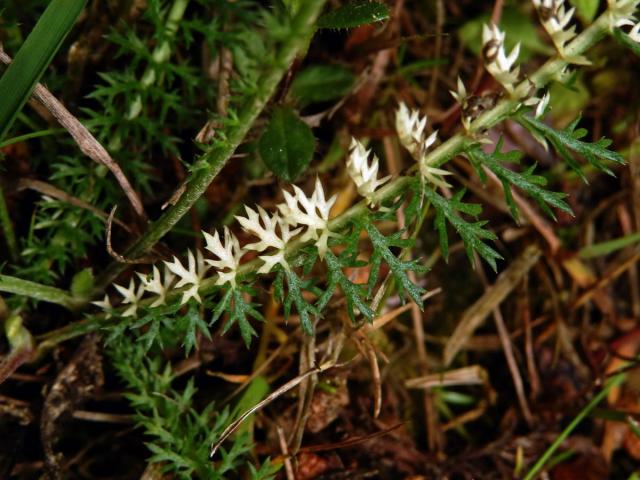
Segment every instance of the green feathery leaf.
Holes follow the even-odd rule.
[[[185,350],[185,355],[188,356],[191,350],[195,347],[196,343],[197,331],[199,330],[207,339],[211,340],[211,335],[207,324],[203,319],[200,314],[198,306],[191,301],[186,314],[179,319],[179,330],[183,332],[184,338],[183,343]]]
[[[381,234],[372,223],[366,222],[364,227],[368,234],[373,246],[373,254],[371,258],[371,269],[368,286],[368,295],[372,294],[377,280],[382,261],[388,265],[397,283],[411,298],[421,309],[423,304],[421,298],[425,290],[411,281],[406,273],[412,271],[419,273],[425,272],[426,268],[421,265],[415,260],[406,262],[399,259],[390,249],[391,247],[406,248],[413,246],[413,241],[409,239],[402,239],[403,232],[397,232],[387,236]]]
[[[497,270],[496,260],[502,258],[500,254],[487,244],[483,240],[493,240],[497,238],[492,232],[484,228],[486,221],[467,222],[456,212],[460,212],[476,217],[481,213],[482,209],[480,205],[462,202],[465,190],[460,190],[450,199],[446,199],[430,188],[424,188],[424,195],[432,204],[436,212],[435,226],[439,234],[441,250],[444,258],[448,260],[448,234],[445,220],[451,224],[463,240],[468,258],[473,265],[473,252],[476,251],[491,266],[493,270]]]
[[[587,135],[588,131],[583,128],[576,128],[581,118],[577,117],[574,121],[563,130],[556,130],[538,119],[520,113],[516,118],[519,123],[536,135],[546,138],[553,146],[556,151],[569,166],[586,182],[588,182],[580,166],[569,151],[577,153],[583,157],[595,168],[610,175],[614,175],[604,161],[620,164],[625,164],[624,158],[618,153],[607,148],[612,143],[610,139],[604,138],[592,143],[580,140]]]
[[[570,206],[563,200],[568,194],[550,191],[540,187],[548,184],[544,177],[534,174],[535,164],[519,173],[504,166],[504,163],[519,164],[523,154],[517,150],[504,153],[500,151],[503,143],[502,137],[498,142],[493,153],[485,153],[480,146],[475,145],[466,151],[471,161],[482,180],[487,180],[481,166],[485,166],[499,178],[503,186],[505,197],[508,205],[515,220],[519,220],[518,209],[511,192],[513,186],[517,187],[535,200],[538,204],[551,218],[555,219],[555,215],[549,206],[555,207],[567,213],[572,214]]]
[[[223,313],[227,312],[228,318],[222,330],[223,334],[227,333],[234,323],[237,323],[242,337],[248,349],[253,336],[257,336],[257,333],[251,325],[249,317],[259,320],[263,320],[263,316],[254,308],[254,304],[245,300],[243,293],[253,294],[249,286],[243,285],[226,291],[223,297],[214,309],[212,319],[210,323],[216,322]]]
[[[324,259],[328,270],[326,290],[317,302],[317,307],[318,311],[322,311],[332,297],[336,287],[339,286],[345,296],[347,304],[347,310],[352,322],[355,322],[355,307],[369,320],[372,321],[375,315],[374,311],[364,302],[365,292],[365,286],[361,284],[356,284],[352,282],[347,278],[342,270],[343,267],[351,267],[355,265],[343,253],[337,258],[329,249],[325,254]]]
[[[287,294],[283,299],[282,295],[282,291],[278,292],[280,294],[279,299],[284,304],[284,315],[286,320],[289,317],[292,304],[294,304],[299,315],[301,327],[306,334],[313,335],[314,331],[311,315],[317,316],[319,313],[316,307],[306,301],[302,294],[303,289],[306,289],[308,283],[299,278],[294,271],[289,269],[284,271],[284,275],[287,280]]]

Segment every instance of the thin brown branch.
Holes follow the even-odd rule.
[[[69,203],[71,205],[90,211],[108,223],[109,215],[85,201],[69,194],[48,183],[34,179],[24,178],[17,181],[16,190],[30,189],[58,200]],[[118,219],[113,218],[113,222],[128,232],[132,233],[130,227]]]
[[[248,417],[260,410],[270,403],[298,385],[309,377],[326,371],[337,366],[331,362],[317,367],[312,368],[291,380],[270,394],[251,408],[246,411],[241,415],[224,430],[216,443],[212,445],[210,457],[214,456],[221,445]]]
[[[117,206],[114,206],[111,211],[109,215],[107,220],[106,233],[106,248],[109,255],[119,262],[129,264],[154,263],[156,258],[149,256],[143,256],[136,259],[130,259],[126,258],[117,252],[112,248],[111,232]]]

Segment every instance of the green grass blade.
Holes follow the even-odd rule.
[[[638,242],[640,242],[640,233],[634,233],[613,240],[607,241],[592,245],[586,246],[579,251],[579,256],[586,259],[610,254],[618,250]]]
[[[0,134],[0,140],[4,137],[14,121],[16,116],[28,99],[33,89],[58,50],[84,7],[86,0],[52,0],[23,44],[14,59],[0,79]]]
[[[605,384],[602,390],[597,394],[590,401],[573,420],[561,433],[527,473],[523,480],[533,480],[539,472],[542,469],[547,465],[552,456],[555,452],[578,425],[607,395],[612,388],[619,385],[625,380],[626,376],[623,372],[610,378]]]

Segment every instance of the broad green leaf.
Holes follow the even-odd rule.
[[[590,24],[596,16],[600,2],[600,0],[570,0],[570,3],[576,8],[576,12],[580,19],[587,24]]]
[[[279,177],[290,182],[294,181],[308,166],[311,161],[315,147],[315,139],[309,126],[302,121],[290,107],[279,107],[274,110],[271,118],[263,134],[258,143],[258,149],[262,159],[268,168]]]
[[[355,0],[320,17],[317,23],[318,27],[323,28],[331,28],[335,29],[352,28],[367,24],[378,22],[389,18],[389,10],[387,6],[379,2],[364,0]]]
[[[3,138],[13,123],[17,115],[30,96],[33,89],[65,39],[85,5],[85,0],[52,0],[40,18],[0,80],[0,140]]]
[[[520,10],[513,8],[505,8],[500,23],[500,28],[506,33],[505,42],[505,46],[509,51],[518,43],[522,44],[518,62],[524,62],[533,54],[538,54],[550,55],[554,53],[554,49],[542,40],[539,30],[529,16],[523,14]],[[458,31],[458,35],[462,43],[472,52],[476,55],[480,55],[482,47],[482,25],[490,22],[490,14],[485,14],[466,22]]]
[[[300,72],[295,78],[292,83],[290,91],[291,95],[303,106],[311,103],[329,101],[339,98],[346,94],[354,84],[355,78],[354,74],[347,68],[337,65],[315,65],[307,68]]]
[[[94,278],[92,270],[90,268],[86,268],[75,274],[72,280],[70,290],[73,296],[82,298],[88,296],[93,289],[94,285]]]
[[[568,194],[550,191],[542,188],[547,183],[545,178],[534,174],[535,164],[520,172],[514,171],[503,164],[518,164],[522,156],[522,152],[512,151],[504,153],[500,152],[503,143],[501,138],[498,142],[493,153],[486,153],[477,145],[467,150],[467,154],[481,176],[482,172],[481,165],[485,166],[497,176],[502,183],[505,196],[513,217],[518,220],[518,209],[511,192],[511,186],[517,187],[536,201],[541,208],[551,217],[555,219],[555,215],[549,207],[550,205],[572,215],[571,207],[563,200]]]
[[[595,142],[587,142],[580,140],[587,135],[587,130],[583,128],[576,128],[581,118],[577,117],[572,123],[563,130],[556,130],[538,119],[522,114],[517,116],[518,122],[533,133],[546,138],[553,146],[556,151],[567,164],[586,182],[586,178],[580,166],[573,156],[572,151],[582,156],[595,168],[610,175],[615,175],[604,162],[610,162],[624,165],[625,161],[620,154],[607,148],[612,141],[604,137]]]

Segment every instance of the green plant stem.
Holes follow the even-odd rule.
[[[19,254],[16,237],[5,199],[4,192],[0,185],[0,221],[4,234],[7,247],[12,261],[17,262],[19,258]]]
[[[197,169],[188,179],[186,189],[178,201],[163,215],[148,228],[144,235],[125,251],[124,256],[128,258],[136,258],[148,251],[187,213],[224,166],[248,133],[253,123],[262,111],[297,54],[306,47],[313,32],[315,20],[323,8],[325,0],[307,0],[300,8],[299,12],[292,21],[290,34],[283,43],[270,70],[262,79],[255,94],[239,111],[237,120],[229,130],[225,142],[219,142],[203,155],[199,161],[205,166]],[[94,293],[99,296],[126,266],[121,263],[112,263],[97,280]]]
[[[596,395],[592,399],[555,440],[527,473],[523,480],[532,480],[545,465],[553,454],[561,445],[571,433],[586,416],[600,403],[613,387],[620,385],[624,380],[626,376],[624,373],[619,373],[608,380],[602,390]]]
[[[40,284],[15,277],[0,274],[0,291],[27,297],[60,305],[70,310],[76,310],[85,303],[85,299],[79,299],[74,297],[64,290],[57,288]]]

